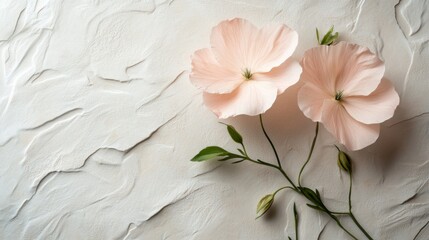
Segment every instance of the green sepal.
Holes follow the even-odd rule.
[[[334,27],[335,26],[331,26],[331,27],[327,33],[324,36],[320,42],[319,39],[319,33],[317,27],[316,30],[316,36],[320,45],[329,45],[327,46],[334,44],[338,38],[339,37],[339,33],[337,32],[336,31],[333,35]]]

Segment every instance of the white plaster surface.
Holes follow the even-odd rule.
[[[215,162],[193,163],[188,160],[206,145],[218,145],[232,151],[237,147],[214,115],[202,103],[202,94],[189,83],[190,55],[199,48],[208,47],[211,28],[222,20],[235,17],[245,18],[259,26],[272,22],[284,23],[298,31],[300,41],[294,56],[298,60],[307,49],[316,45],[315,27],[325,31],[334,24],[342,39],[367,46],[386,62],[386,77],[392,81],[401,97],[401,102],[393,119],[383,123],[380,137],[376,144],[351,154],[355,166],[353,204],[357,217],[375,239],[411,240],[429,218],[429,0],[357,0],[351,1],[219,0],[0,0],[0,239],[286,239],[294,234],[292,207],[295,201],[300,214],[299,233],[302,240],[325,239],[349,239],[329,218],[308,208],[304,199],[292,192],[280,192],[269,216],[255,220],[255,206],[261,197],[286,184],[281,175],[269,169],[245,163],[234,165]],[[278,148],[287,172],[295,179],[309,149],[315,125],[303,116],[296,104],[296,86],[283,94],[265,116],[266,127]],[[313,160],[304,173],[304,184],[319,189],[329,206],[341,210],[347,207],[348,177],[339,171],[336,164],[335,140],[322,128]],[[242,133],[250,153],[256,158],[274,162],[274,156],[259,127],[257,117],[239,117],[227,120]],[[361,239],[365,239],[348,218],[343,218],[344,224]],[[417,239],[429,240],[429,229],[425,228]]]

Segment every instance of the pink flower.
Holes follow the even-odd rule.
[[[302,69],[298,62],[289,59],[297,46],[298,36],[296,32],[284,25],[272,25],[259,29],[246,20],[237,18],[230,20],[222,21],[212,29],[211,38],[211,48],[200,49],[192,55],[192,71],[189,76],[192,83],[204,91],[203,97],[205,105],[209,108],[220,118],[226,118],[242,114],[249,115],[257,115],[265,112],[272,106],[277,96],[282,93],[290,86],[298,82]]]
[[[379,124],[393,116],[395,110],[399,103],[399,97],[394,88],[387,80],[382,79],[385,69],[384,63],[367,48],[346,42],[341,42],[333,46],[320,46],[309,50],[305,53],[302,61],[303,71],[301,78],[304,83],[298,94],[298,106],[306,116],[314,121],[321,122],[332,135],[349,150],[359,150],[375,142],[379,135],[380,128]]]

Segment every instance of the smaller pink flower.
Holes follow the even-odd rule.
[[[277,96],[282,93],[290,86],[298,81],[302,70],[298,62],[289,59],[297,46],[298,36],[296,32],[284,25],[272,25],[259,29],[246,20],[237,18],[230,20],[222,21],[212,29],[211,38],[211,48],[200,49],[192,55],[192,70],[190,74],[190,80],[196,86],[203,89],[203,97],[205,105],[210,109],[220,118],[226,118],[242,114],[249,115],[257,115],[265,112],[272,106]]]
[[[399,97],[394,88],[389,81],[382,79],[385,69],[384,63],[367,48],[354,44],[341,42],[333,46],[320,46],[306,51],[302,61],[303,72],[301,79],[304,83],[298,94],[298,104],[304,115],[316,122],[321,122],[330,133],[349,150],[359,150],[375,142],[379,135],[380,128],[379,124],[392,117],[399,102]]]

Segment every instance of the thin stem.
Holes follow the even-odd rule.
[[[352,212],[351,196],[352,192],[352,172],[350,172],[349,175],[349,193],[348,197],[349,207],[349,215],[352,219],[353,221],[364,234],[369,240],[373,240],[373,239],[366,231],[361,225],[355,217],[353,213]]]
[[[245,159],[251,162],[262,165],[277,169],[277,170],[281,172],[282,174],[288,181],[292,186],[293,187],[288,186],[283,188],[289,188],[300,194],[304,196],[309,200],[302,192],[300,192],[296,186],[284,171],[283,169],[277,166],[267,162],[257,159],[259,160],[254,160],[247,156],[246,157]],[[357,238],[346,229],[344,227],[340,222],[337,217],[332,214],[348,214],[350,213],[335,212],[331,212],[328,210],[326,211],[325,211],[337,224],[343,230],[354,239],[357,240]]]
[[[319,122],[316,123],[315,135],[312,142],[311,148],[306,161],[302,167],[299,173],[298,180],[298,185],[301,186],[301,175],[304,169],[309,162],[309,159],[310,161],[314,149],[318,134],[319,128]]]
[[[241,143],[241,145],[245,154],[247,155],[247,153],[244,143]]]
[[[346,229],[344,227],[338,219],[338,218],[329,213],[327,213],[337,224],[337,225],[351,237],[355,240],[358,240],[355,236]]]
[[[287,188],[294,190],[293,188],[289,186],[284,186],[286,187],[282,187],[276,190],[273,194],[274,197],[279,191],[280,191],[284,189],[289,189]]]
[[[303,194],[299,189],[293,182],[282,168],[280,160],[278,154],[274,145],[267,133],[265,129],[263,123],[262,116],[261,114],[259,115],[260,123],[261,127],[265,136],[269,142],[274,152],[277,162],[277,166],[273,164],[260,160],[261,159],[256,160],[252,159],[246,154],[244,160],[247,160],[257,164],[264,165],[269,167],[274,168],[281,172],[282,174],[292,186],[291,188],[298,193],[305,196],[307,199],[311,201],[311,199]],[[350,236],[354,239],[357,240],[357,238],[346,229],[344,227],[341,223],[336,216],[335,216],[328,210],[325,212],[336,222],[338,226],[342,229]],[[318,129],[319,125],[317,122],[315,137],[314,137],[310,152],[306,162],[301,170],[300,174],[301,174],[305,166],[309,161],[313,152],[318,133]],[[300,177],[300,175],[298,179],[299,181]]]
[[[258,159],[259,160],[254,160],[249,157],[250,156],[244,156],[246,157],[245,160],[247,160],[257,164],[264,165],[269,167],[274,168],[281,172],[282,174],[288,181],[292,186],[292,189],[296,191],[298,191],[296,186],[293,182],[281,167],[275,165]]]
[[[351,213],[347,212],[338,212],[330,211],[331,214],[338,215],[348,215]]]
[[[262,118],[262,114],[259,115],[260,123],[261,127],[265,136],[269,142],[275,154],[275,155],[278,165],[279,168],[282,168],[280,160],[277,152],[273,143],[267,133],[264,127]]]
[[[296,205],[295,202],[293,208],[294,212],[295,228],[295,240],[299,240],[298,235],[298,214],[296,209]]]
[[[348,198],[349,210],[350,215],[352,211],[351,197],[352,193],[352,173],[350,170],[349,177],[349,191]]]

